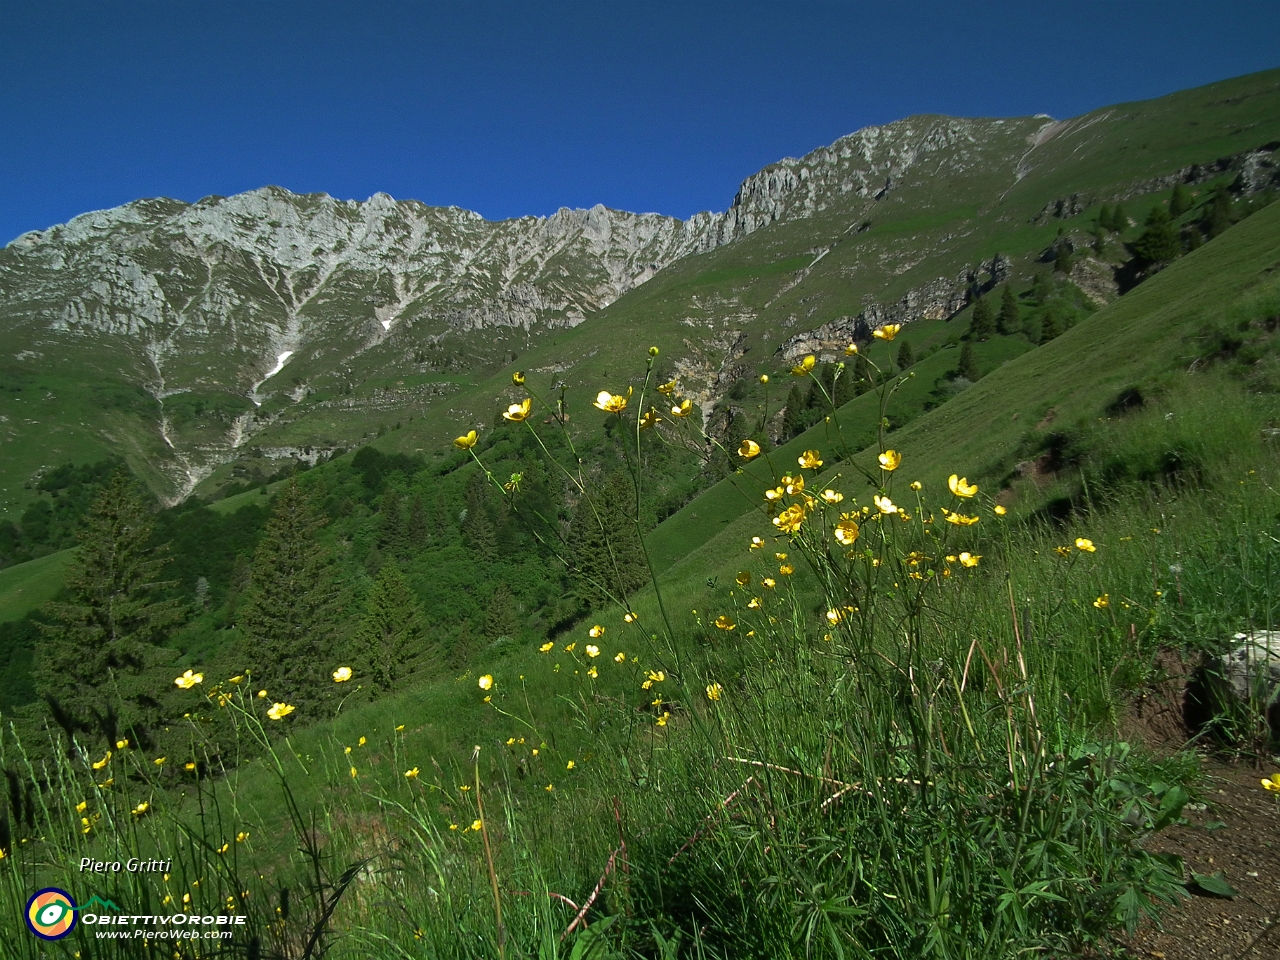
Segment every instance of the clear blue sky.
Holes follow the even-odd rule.
[[[1043,113],[1061,117],[1280,65],[1280,13],[1274,0],[1059,2],[832,3],[802,2],[564,2],[460,0],[451,3],[191,0],[74,2],[9,0],[0,27],[0,242],[88,211],[158,194],[188,200],[273,184],[361,200],[378,191],[431,204],[465,206],[493,219],[603,203],[615,208],[679,215],[727,208],[742,177],[783,156],[801,154],[861,127],[924,112],[987,117]]]

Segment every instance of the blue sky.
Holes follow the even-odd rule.
[[[361,200],[378,191],[431,204],[463,206],[494,219],[595,204],[681,216],[727,208],[742,177],[783,156],[801,154],[856,129],[917,113],[1004,116],[1042,112],[1061,117],[1280,65],[1280,20],[1273,0],[1216,2],[876,3],[520,2],[234,2],[230,0],[13,2],[0,29],[0,242],[88,211],[160,194],[190,201],[270,184]]]

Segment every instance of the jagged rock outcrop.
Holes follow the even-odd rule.
[[[962,271],[954,278],[939,278],[909,290],[896,302],[886,305],[871,300],[857,316],[837,318],[815,329],[792,336],[783,343],[778,352],[787,362],[809,354],[839,353],[851,342],[866,342],[875,328],[889,323],[906,324],[920,319],[946,320],[959,312],[975,297],[993,288],[1008,278],[1012,265],[1007,257],[997,254],[993,259]]]

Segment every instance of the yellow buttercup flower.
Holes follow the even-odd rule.
[[[800,504],[794,504],[772,519],[772,523],[781,531],[788,534],[794,534],[799,530],[805,518],[805,508]]]
[[[167,757],[162,756],[154,759],[152,763],[158,767],[163,766],[167,760]]]
[[[780,499],[784,494],[785,490],[784,486],[777,486],[779,487],[768,489],[766,490],[764,495],[767,500],[775,500]]]
[[[758,597],[754,597],[749,601],[747,605],[748,609],[759,609],[761,605],[761,599]]]
[[[750,584],[752,579],[752,574],[748,571],[740,571],[735,578],[735,582],[740,586],[744,587]]]
[[[266,699],[268,695],[268,691],[264,689],[260,689],[256,695],[259,699]]]
[[[898,512],[898,507],[894,505],[890,498],[884,496],[874,495],[874,501],[875,505],[879,512],[883,514],[894,514]]]
[[[148,810],[150,805],[148,801],[143,801],[133,808],[131,812],[135,816],[143,816]]]
[[[972,568],[978,565],[981,555],[971,554],[967,552],[961,552],[958,556],[959,562],[965,567]]]
[[[493,688],[494,682],[493,676],[487,674],[480,677],[478,681],[478,685],[481,690],[487,691]]]
[[[228,682],[235,684],[239,684],[245,679],[243,675],[237,675],[229,678]]]
[[[757,536],[753,536],[749,549],[754,550],[761,549],[764,545],[764,540]]]
[[[844,350],[846,356],[851,356],[859,353],[859,347],[854,343],[850,343]]]
[[[1069,546],[1056,546],[1055,551],[1060,557],[1067,557],[1071,556],[1071,551]]]
[[[791,368],[791,374],[794,376],[804,376],[814,369],[816,362],[816,357],[812,355],[808,355],[798,364]]]
[[[575,761],[571,759],[567,762],[566,767],[567,770],[571,770],[575,768]]]
[[[638,622],[638,615],[631,611],[628,611],[624,616],[624,622],[629,623]]]
[[[768,384],[770,377],[766,374],[761,374],[758,381],[762,384]]]
[[[593,665],[588,668],[587,672],[587,676],[592,679],[598,678],[598,671],[597,666]]]
[[[274,721],[278,721],[283,719],[295,711],[296,707],[280,702],[276,702],[267,712],[268,718]]]
[[[670,711],[665,711],[656,719],[656,725],[664,727],[666,726],[670,716]]]
[[[978,486],[968,484],[967,478],[963,478],[953,473],[948,480],[948,486],[950,490],[954,495],[967,498],[975,495],[978,491]]]
[[[189,772],[197,770],[197,763],[189,761],[184,764],[184,769]]]
[[[478,440],[477,431],[471,430],[466,434],[455,438],[454,445],[462,450],[470,450],[475,446]]]
[[[842,502],[844,498],[843,494],[829,488],[822,491],[820,495],[824,502],[833,505]]]
[[[850,546],[855,543],[858,538],[860,530],[859,526],[853,519],[846,517],[839,522],[835,527],[834,534],[835,539],[841,544],[845,546]]]
[[[611,394],[607,391],[600,391],[593,405],[602,411],[617,414],[624,410],[627,405],[628,399],[624,396]]]
[[[406,771],[404,775],[406,779],[416,779],[419,775],[419,768],[416,766]]]
[[[112,758],[112,751],[108,750],[101,760],[91,763],[92,769],[96,771],[104,768]]]
[[[187,669],[182,676],[175,679],[174,684],[184,690],[189,689],[203,682],[203,675]]]
[[[130,744],[128,738],[124,738],[116,741],[116,746],[118,750],[123,750],[128,748]]]
[[[913,481],[910,485],[910,489],[914,491],[920,491],[922,488],[922,484],[918,481]]]
[[[591,627],[588,632],[590,637],[594,639],[598,639],[604,636],[606,629],[604,626],[597,624]]]
[[[571,642],[564,647],[564,652],[573,652],[574,649],[576,649],[576,640],[575,642]]]
[[[366,736],[361,736],[358,740],[357,746],[362,746],[366,745],[367,741]]]
[[[665,396],[670,396],[675,392],[677,383],[674,379],[670,381],[659,385],[657,387],[658,392]]]
[[[901,329],[902,324],[886,324],[873,331],[873,336],[878,339],[888,342],[893,340],[897,334]]]
[[[347,666],[342,666],[333,672],[332,677],[334,682],[340,683],[349,681],[353,677],[353,672],[351,668]]]
[[[1090,539],[1084,538],[1077,538],[1075,541],[1075,545],[1077,549],[1083,552],[1096,552],[1096,547]]]
[[[750,439],[745,439],[737,450],[738,454],[745,459],[750,459],[758,456],[761,452],[761,448],[758,443]]]
[[[782,563],[779,568],[779,572],[781,575],[788,576],[794,572],[794,568],[792,564],[788,563]]]
[[[650,429],[662,420],[656,409],[651,407],[647,412],[643,414],[638,423],[638,429],[643,430]]]
[[[899,466],[901,462],[901,455],[895,450],[889,449],[878,455],[878,459],[881,469],[890,472],[896,470]]]
[[[955,512],[949,512],[944,509],[943,513],[947,521],[953,524],[961,526],[967,526],[975,524],[979,521],[980,517],[963,515]]]
[[[826,617],[831,624],[836,625],[844,619],[845,611],[835,608],[827,610]]]
[[[242,831],[237,833],[235,840],[239,843],[244,842],[248,840],[250,835],[248,831]]]
[[[1007,514],[1007,509],[1003,506],[998,504],[993,507],[993,512],[998,516],[1003,516]]]
[[[599,647],[593,644],[588,644],[585,648],[585,652],[589,658],[595,658],[599,656],[600,652]]]
[[[715,626],[720,629],[726,631],[731,631],[736,629],[736,623],[732,618],[725,615],[719,615],[715,621]]]
[[[805,469],[817,469],[821,467],[824,462],[820,457],[819,451],[815,450],[807,450],[796,459],[800,466]]]
[[[761,580],[761,585],[767,589],[773,589],[776,585],[776,581],[770,577],[766,577]]]
[[[539,652],[544,653],[544,654],[550,652],[554,646],[554,642],[549,641],[539,646]]]
[[[83,813],[87,808],[87,801],[82,801],[76,805],[75,809],[77,813]]]
[[[802,474],[798,474],[793,477],[784,477],[783,480],[786,494],[794,496],[800,494],[805,488],[805,481]]]
[[[714,701],[720,701],[723,688],[719,683],[714,682],[706,686],[706,694],[709,700]]]
[[[689,416],[693,408],[692,401],[688,399],[684,399],[678,404],[671,407],[671,415],[675,417],[682,418]]]
[[[525,384],[526,380],[525,372],[517,371],[512,374],[512,381],[514,385],[521,386]]]
[[[1095,608],[1102,609],[1109,607],[1109,594],[1105,593],[1098,597],[1093,601],[1093,605]]]
[[[625,652],[620,652],[613,658],[616,663],[621,663],[625,662],[627,658]]]
[[[480,832],[483,827],[483,822],[479,819],[474,819],[470,827],[473,832]]]
[[[1268,778],[1260,781],[1261,785],[1269,791],[1280,793],[1280,773],[1275,773]]]
[[[520,422],[526,419],[529,415],[531,411],[532,399],[527,396],[522,402],[509,405],[508,409],[503,413],[503,417],[509,421],[516,422]]]

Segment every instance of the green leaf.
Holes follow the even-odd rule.
[[[1188,792],[1182,786],[1173,786],[1165,793],[1157,816],[1153,825],[1153,830],[1158,831],[1164,828],[1181,816],[1182,810],[1190,798]]]
[[[1201,891],[1213,896],[1229,899],[1234,899],[1237,894],[1236,890],[1229,885],[1221,871],[1217,871],[1212,875],[1202,875],[1193,871],[1191,875],[1192,881]]]

